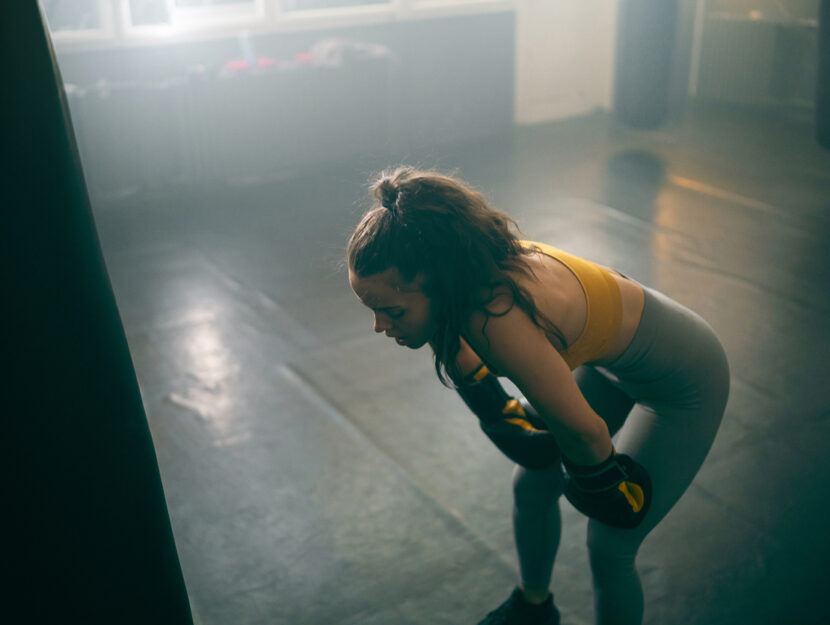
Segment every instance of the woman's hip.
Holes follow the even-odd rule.
[[[685,402],[695,404],[705,403],[709,409],[724,408],[728,394],[730,375],[728,361],[724,348],[711,326],[698,314],[656,290],[644,286],[645,302],[640,324],[631,342],[624,352],[610,364],[597,368],[634,399],[643,404],[666,402],[675,403]]]

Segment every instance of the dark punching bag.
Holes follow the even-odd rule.
[[[53,50],[36,0],[13,0],[4,4],[0,24],[3,97],[0,101],[0,256],[3,372],[0,381],[3,552],[2,619],[9,624],[192,624],[190,608],[170,523],[156,459],[128,347],[102,257]]]
[[[677,27],[677,0],[619,0],[614,83],[614,111],[618,119],[624,123],[639,128],[655,128],[664,122],[668,115],[671,79]]]
[[[818,41],[818,65],[815,109],[816,113],[816,137],[821,146],[830,149],[830,0],[821,0],[819,18]]]

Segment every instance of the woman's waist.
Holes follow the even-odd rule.
[[[590,292],[585,292],[588,305],[586,319],[583,329],[578,338],[560,352],[572,370],[583,364],[600,364],[614,361],[626,348],[636,331],[643,305],[642,287],[613,270],[597,267],[602,272],[603,288],[599,288],[597,283]]]
[[[620,295],[620,322],[616,335],[609,339],[609,345],[601,357],[591,362],[591,364],[608,364],[620,357],[626,350],[631,343],[639,327],[645,303],[644,287],[638,283],[613,270],[609,269],[609,273],[616,282]]]

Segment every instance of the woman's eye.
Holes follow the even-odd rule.
[[[397,311],[389,312],[387,313],[389,317],[393,319],[397,319],[401,318],[404,314],[404,310],[399,310]]]

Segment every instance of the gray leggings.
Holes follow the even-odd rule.
[[[634,563],[641,542],[687,490],[713,443],[728,399],[730,379],[726,354],[712,329],[700,316],[657,291],[645,287],[645,305],[640,325],[629,348],[617,359],[605,367],[583,366],[574,371],[579,387],[593,409],[608,423],[617,451],[632,456],[649,471],[653,484],[653,501],[647,516],[639,527],[629,530],[613,528],[590,519],[587,538],[594,588],[595,621],[599,625],[640,625],[643,617],[643,591]],[[514,474],[514,527],[522,583],[526,588],[539,590],[548,588],[561,531],[558,499],[564,484],[560,467],[532,471],[518,466]]]

